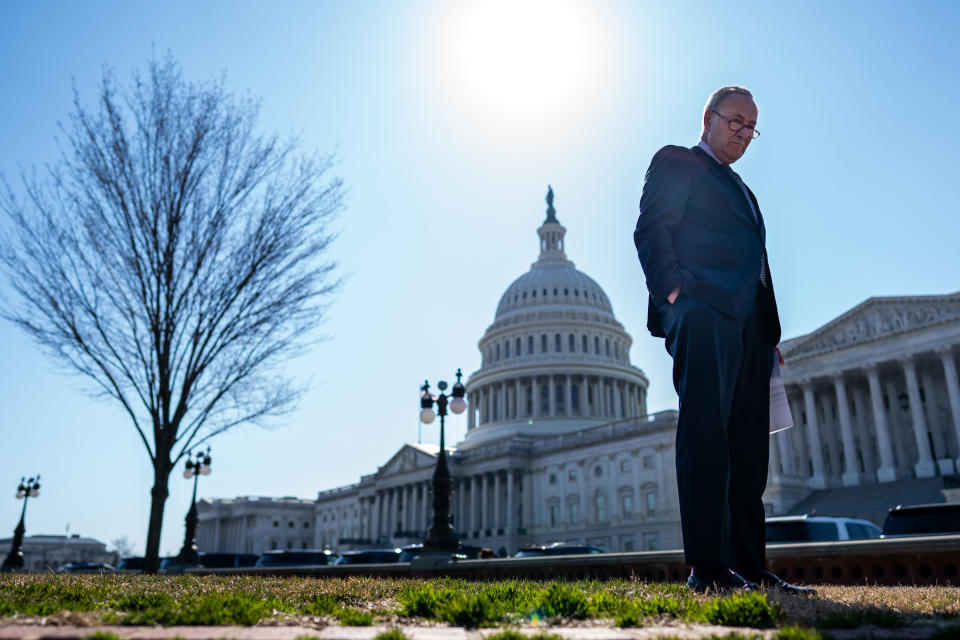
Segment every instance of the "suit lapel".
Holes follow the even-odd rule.
[[[729,171],[723,167],[698,146],[691,147],[694,153],[707,168],[712,173],[723,183],[742,206],[741,211],[754,223],[763,239],[764,233],[762,219],[758,204],[747,187],[747,193],[738,185]],[[751,198],[757,214],[756,220],[751,212],[747,197]]]

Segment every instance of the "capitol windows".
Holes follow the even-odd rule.
[[[610,341],[608,337],[606,340],[605,338],[605,352],[607,357],[610,357]]]
[[[493,420],[494,421],[498,420],[498,394],[493,394],[492,402],[492,406]]]
[[[582,351],[583,353],[587,353],[588,349],[588,340],[586,335],[582,335]]]
[[[652,516],[656,514],[657,491],[655,486],[645,489],[644,495],[646,506],[646,513],[648,516]]]
[[[564,291],[564,295],[567,296],[569,295],[569,292],[567,288],[565,288]]]
[[[554,485],[558,484],[557,483],[557,478],[556,474],[552,473],[550,474],[549,475],[549,484]]]
[[[580,412],[579,399],[579,390],[577,384],[572,384],[571,387],[571,410],[575,412]]]
[[[528,345],[527,349],[528,355],[532,355],[534,352],[534,338],[531,334],[531,336],[528,336]]]
[[[594,498],[595,508],[596,522],[607,522],[607,497],[602,493],[598,491]]]
[[[541,414],[545,415],[549,413],[549,387],[544,384],[541,388]]]
[[[632,518],[632,500],[633,496],[629,494],[625,494],[621,496],[621,509],[624,519],[628,519]]]
[[[577,479],[577,473],[576,469],[572,469],[568,470],[568,480],[571,481],[576,481]]]
[[[546,353],[547,351],[547,338],[546,334],[542,334],[541,337],[541,353]]]
[[[579,516],[579,504],[575,502],[571,502],[568,506],[569,512],[569,524],[572,526],[578,524]]]
[[[520,337],[516,338],[516,355],[519,357],[521,354],[521,348],[522,342]]]
[[[659,549],[659,536],[658,532],[654,532],[650,533],[643,533],[643,545],[646,550],[655,550]]]
[[[500,361],[500,352],[501,352],[500,348],[500,344],[499,343],[495,345],[496,361]]]
[[[559,334],[555,334],[555,352],[561,352],[562,350],[562,346],[561,335]]]
[[[509,340],[504,343],[505,353],[505,358],[510,358],[510,344]]]
[[[595,477],[601,477],[602,475],[602,466],[598,465],[594,467],[594,473]]]
[[[532,415],[533,411],[534,404],[533,395],[533,385],[529,385],[531,386],[526,387],[526,411],[527,415]]]
[[[600,351],[599,342],[599,337],[595,336],[594,339],[594,344],[595,354],[599,355]]]
[[[553,294],[554,296],[558,296],[558,289],[556,288],[553,289]]]
[[[653,456],[649,455],[643,457],[643,469],[652,469],[654,466],[654,461]]]
[[[556,399],[557,411],[561,411],[561,412],[565,410],[564,401],[563,385],[556,385]]]
[[[568,338],[568,349],[571,353],[575,352],[575,337],[573,334],[569,334]]]
[[[279,527],[279,521],[275,520],[274,520],[272,524],[273,527],[275,528]]]
[[[555,529],[558,525],[558,514],[559,508],[557,504],[551,504],[549,507],[549,511],[550,527]]]
[[[614,357],[618,359],[619,359],[619,342],[614,342]]]
[[[630,461],[625,459],[620,461],[620,471],[623,473],[629,472],[630,468]]]

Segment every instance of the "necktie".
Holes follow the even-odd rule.
[[[732,170],[728,165],[725,166],[743,193],[755,222],[759,227],[759,217],[753,203],[745,184],[737,173]],[[760,281],[763,287],[767,287],[766,276],[765,256],[761,252],[760,261],[761,265],[760,272]]]

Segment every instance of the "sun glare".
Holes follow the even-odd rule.
[[[458,98],[479,113],[506,126],[530,124],[533,117],[539,122],[567,117],[584,106],[597,93],[600,80],[605,73],[601,52],[604,49],[592,3],[555,0],[492,0],[459,5],[447,31],[445,84],[455,89]]]

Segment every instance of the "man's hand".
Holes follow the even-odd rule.
[[[668,302],[672,305],[675,301],[680,292],[680,288],[678,285],[667,297]]]

